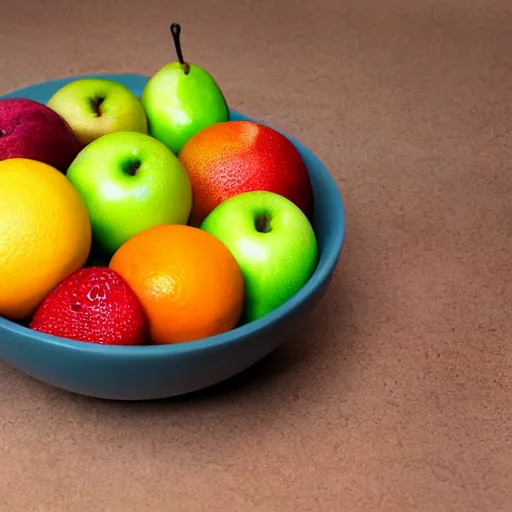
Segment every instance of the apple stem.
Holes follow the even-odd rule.
[[[271,217],[267,215],[263,214],[262,215],[258,215],[255,220],[255,229],[260,233],[268,233],[272,231],[271,222]]]
[[[181,31],[181,27],[179,23],[171,23],[170,29],[173,39],[178,59],[182,67],[185,74],[187,75],[190,71],[190,67],[188,63],[184,61],[181,45],[180,36]]]

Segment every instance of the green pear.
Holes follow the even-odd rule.
[[[204,69],[194,64],[184,61],[181,47],[180,36],[181,28],[179,24],[173,23],[170,28],[173,38],[178,60],[165,65],[149,79],[142,92],[140,99],[148,120],[149,128],[149,134],[167,146],[173,153],[177,154],[188,140],[199,131],[211,125],[229,120],[229,109],[222,92],[212,76]]]

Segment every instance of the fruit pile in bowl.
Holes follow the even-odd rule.
[[[183,59],[179,24],[170,26],[178,58],[149,77],[138,75],[104,75],[69,78],[32,86],[0,97],[0,357],[12,366],[37,379],[63,389],[95,397],[125,400],[165,398],[204,388],[237,374],[267,355],[304,325],[310,312],[327,288],[342,248],[345,221],[343,204],[335,183],[321,162],[299,142],[268,126],[230,109],[219,86],[207,71]]]

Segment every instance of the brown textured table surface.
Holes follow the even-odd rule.
[[[303,335],[239,378],[204,393],[161,403],[118,404],[77,397],[35,382],[4,365],[0,366],[0,508],[5,511],[298,512],[510,512],[512,508],[512,285],[512,140],[512,3],[508,0],[281,0],[174,1],[164,0],[0,1],[0,93],[51,78],[94,72],[151,73],[174,57],[167,24],[178,19],[183,25],[183,41],[188,58],[208,68],[219,81],[232,106],[289,132],[311,147],[330,167],[345,198],[348,219],[346,245],[331,288]]]

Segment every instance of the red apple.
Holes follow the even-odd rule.
[[[192,186],[193,199],[190,223],[195,226],[199,225],[213,209],[226,199],[245,192],[258,191],[272,192],[285,197],[301,209],[304,213],[308,214],[311,202],[312,190],[307,169],[297,149],[284,135],[269,127],[253,121],[229,121],[215,124],[202,130],[189,139],[178,155],[187,172]]]
[[[0,161],[12,158],[25,158],[39,161],[50,165],[65,173],[69,165],[83,147],[69,126],[63,118],[44,104],[32,100],[21,98],[0,99]]]

